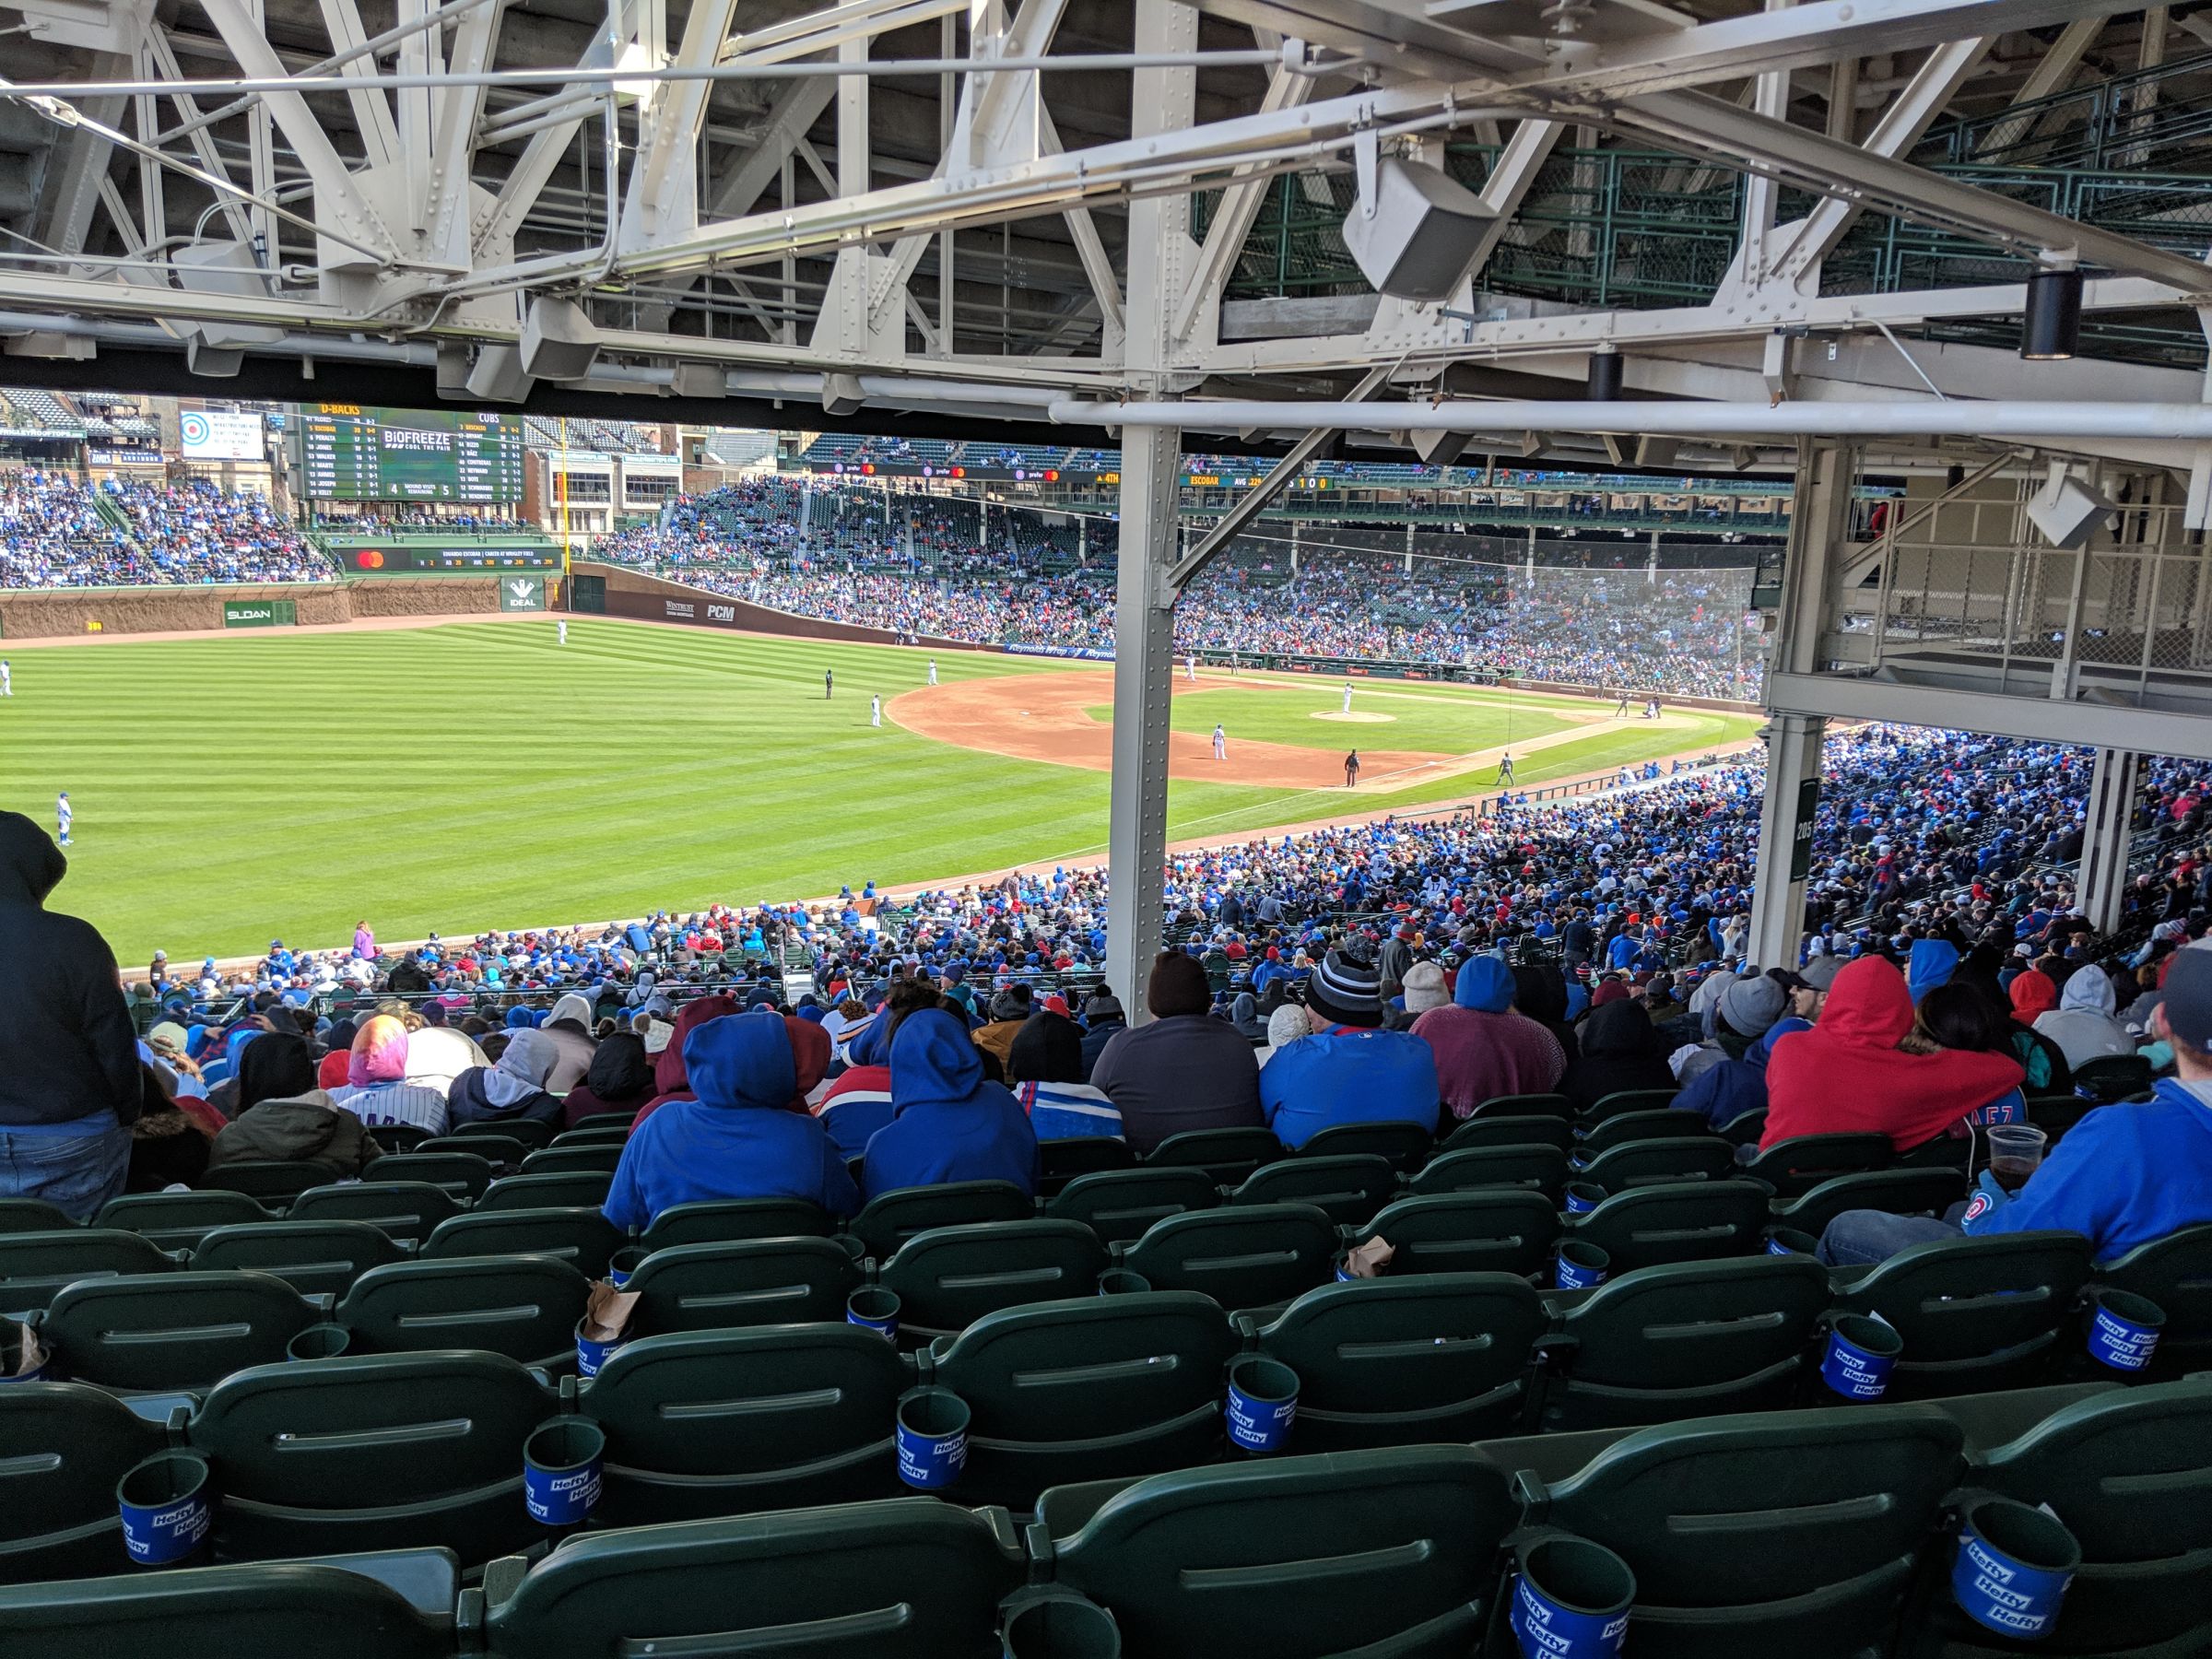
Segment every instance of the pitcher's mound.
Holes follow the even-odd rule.
[[[1333,722],[1354,724],[1382,724],[1394,723],[1396,716],[1386,713],[1356,711],[1347,712],[1336,710],[1312,712],[1312,718]]]

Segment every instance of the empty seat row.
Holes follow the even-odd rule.
[[[607,1653],[993,1654],[1056,1659],[1116,1652],[1171,1659],[1253,1652],[1300,1659],[1352,1653],[1507,1655],[1516,1650],[1503,1614],[1522,1569],[1542,1581],[1545,1543],[1567,1539],[1620,1571],[1630,1653],[1669,1659],[1786,1653],[1810,1659],[2019,1651],[1965,1619],[1949,1594],[1957,1527],[1993,1497],[2049,1511],[2080,1558],[2042,1651],[2077,1654],[2194,1652],[2207,1624],[2205,1559],[2212,1552],[2212,1385],[2184,1384],[1703,1419],[1594,1438],[1562,1459],[1521,1441],[1387,1448],[1053,1486],[1023,1528],[1006,1510],[909,1498],[585,1533],[542,1558],[493,1559],[476,1586],[461,1588],[463,1553],[339,1554],[312,1559],[0,1587],[0,1643],[61,1659],[159,1650],[170,1659],[233,1659],[241,1653],[312,1651],[330,1659],[448,1659],[463,1651],[528,1659],[599,1659]],[[523,1503],[499,1474],[512,1464],[518,1429],[551,1405],[488,1376],[465,1403],[491,1419],[484,1450],[455,1441],[453,1459],[485,1479],[479,1547],[493,1547]],[[260,1376],[193,1430],[233,1480],[288,1490],[252,1445],[273,1424],[298,1421]],[[346,1488],[343,1448],[313,1453],[309,1499]],[[376,1536],[367,1524],[300,1529],[302,1544]],[[137,1449],[116,1421],[108,1467]]]

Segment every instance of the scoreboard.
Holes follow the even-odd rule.
[[[510,502],[520,500],[524,488],[524,436],[522,419],[514,415],[458,411],[405,411],[341,404],[304,405],[286,427],[299,495],[318,500]]]

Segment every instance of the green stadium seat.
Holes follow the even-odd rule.
[[[1601,1153],[1573,1172],[1575,1180],[1590,1182],[1612,1193],[1657,1182],[1724,1180],[1735,1172],[1735,1147],[1716,1135],[1703,1135],[1629,1141]]]
[[[241,1160],[208,1169],[195,1183],[199,1189],[239,1192],[276,1208],[311,1188],[340,1180],[343,1172],[334,1166],[318,1161]]]
[[[1041,1177],[1040,1194],[1046,1196],[1056,1194],[1077,1177],[1095,1172],[1135,1168],[1136,1155],[1124,1139],[1109,1136],[1080,1136],[1040,1141]]]
[[[496,1173],[490,1158],[469,1152],[417,1152],[386,1156],[371,1162],[363,1172],[364,1182],[427,1184],[436,1186],[458,1204],[471,1203],[488,1190]]]
[[[1405,1173],[1419,1167],[1436,1147],[1436,1136],[1421,1124],[1404,1120],[1337,1124],[1320,1131],[1306,1141],[1294,1156],[1303,1158],[1376,1154],[1388,1159],[1394,1170]]]
[[[42,1232],[66,1230],[79,1225],[73,1218],[57,1206],[41,1200],[11,1196],[0,1198],[0,1235],[26,1232]],[[112,1226],[96,1218],[94,1226]]]
[[[1602,1450],[1577,1475],[1548,1484],[1526,1472],[1520,1477],[1526,1523],[1563,1529],[1611,1549],[1626,1560],[1638,1583],[1629,1628],[1635,1659],[1715,1659],[1719,1655],[1788,1655],[1792,1659],[1848,1659],[1888,1648],[1888,1637],[1947,1495],[1963,1469],[1960,1427],[1934,1406],[1881,1405],[1703,1419],[1641,1430]]]
[[[1477,1104],[1466,1120],[1472,1122],[1491,1118],[1532,1115],[1551,1117],[1569,1122],[1577,1114],[1569,1097],[1554,1092],[1539,1092],[1491,1097]]]
[[[935,1229],[913,1235],[877,1270],[877,1283],[900,1297],[900,1339],[918,1343],[958,1332],[989,1312],[1027,1303],[1095,1294],[1108,1254],[1094,1233],[1079,1221],[1041,1218],[1028,1220]]]
[[[2212,1224],[2186,1228],[2138,1248],[2096,1274],[2101,1282],[2147,1298],[2159,1307],[2166,1319],[2150,1369],[2153,1377],[2169,1378],[2212,1367]]]
[[[848,1224],[847,1231],[863,1241],[867,1254],[879,1260],[888,1259],[912,1235],[931,1229],[1031,1218],[1037,1212],[1033,1201],[1011,1182],[976,1181],[903,1189],[876,1195]]]
[[[1696,1135],[1718,1139],[1704,1118],[1696,1112],[1669,1108],[1624,1112],[1604,1119],[1576,1137],[1574,1151],[1585,1159],[1593,1159],[1616,1147],[1631,1143]]]
[[[1498,1554],[1514,1516],[1505,1474],[1474,1447],[1421,1445],[1284,1458],[1152,1476],[1099,1502],[1081,1487],[1047,1493],[1039,1507],[1051,1581],[1108,1608],[1120,1627],[1126,1653],[1150,1659],[1217,1659],[1227,1654],[1267,1654],[1272,1659],[1322,1659],[1325,1655],[1440,1656],[1475,1652],[1490,1612]],[[1086,1512],[1079,1525],[1063,1525],[1055,1512]]]
[[[657,1215],[641,1236],[640,1243],[649,1253],[681,1245],[787,1237],[830,1237],[836,1230],[837,1221],[816,1205],[795,1198],[699,1201],[672,1206]]]
[[[1433,1273],[1500,1272],[1525,1277],[1540,1273],[1548,1261],[1562,1224],[1553,1202],[1538,1192],[1495,1190],[1410,1196],[1394,1201],[1350,1235],[1356,1244],[1380,1238],[1392,1244],[1394,1253],[1387,1269],[1390,1278]]]
[[[1540,1423],[1547,1431],[1637,1425],[1788,1406],[1794,1398],[1830,1293],[1827,1272],[1805,1256],[1758,1255],[1734,1260],[1686,1262],[1643,1268],[1608,1280],[1567,1311],[1558,1331],[1540,1344],[1547,1382]]]
[[[429,1180],[376,1179],[314,1189],[300,1196],[288,1214],[288,1219],[300,1221],[359,1221],[375,1227],[398,1243],[418,1243],[444,1220],[463,1213],[463,1206],[450,1190]],[[390,1171],[403,1159],[381,1159],[370,1169]]]
[[[477,1197],[474,1207],[477,1212],[556,1207],[603,1207],[613,1182],[611,1171],[571,1171],[557,1173],[512,1175],[495,1181]]]
[[[1639,1268],[1682,1261],[1711,1260],[1757,1252],[1768,1219],[1768,1189],[1753,1181],[1730,1180],[1695,1182],[1665,1182],[1616,1194],[1569,1223],[1566,1236],[1605,1250],[1610,1259],[1608,1273],[1615,1278]]]
[[[487,1651],[498,1659],[610,1659],[616,1655],[774,1654],[790,1659],[996,1659],[996,1606],[1021,1580],[1024,1563],[1012,1521],[1003,1511],[966,1509],[927,1498],[910,1498],[589,1535],[574,1539],[524,1575],[511,1593],[489,1602],[482,1630]]]
[[[117,1482],[134,1465],[163,1448],[167,1438],[161,1427],[139,1416],[111,1394],[88,1384],[43,1382],[0,1384],[0,1585],[109,1573],[128,1565],[113,1493]],[[6,1618],[0,1616],[0,1646],[6,1646]]]
[[[351,1332],[356,1351],[374,1355],[461,1348],[486,1351],[523,1363],[565,1368],[574,1363],[574,1329],[582,1313],[590,1282],[568,1264],[541,1256],[459,1258],[405,1262],[371,1269],[357,1279],[331,1317]]]
[[[685,1245],[655,1251],[638,1266],[624,1288],[639,1297],[632,1314],[632,1332],[641,1335],[682,1331],[844,1320],[846,1298],[863,1282],[860,1266],[841,1245],[827,1238],[788,1237],[723,1243]]]
[[[2048,1380],[2055,1361],[2069,1358],[2076,1324],[2075,1301],[2091,1274],[2087,1239],[2070,1231],[2035,1231],[1941,1241],[1913,1245],[1877,1265],[1837,1300],[1838,1307],[1883,1319],[1897,1330],[1904,1347],[1890,1379],[1888,1397],[1921,1398],[2015,1387]]]
[[[522,1141],[510,1136],[488,1135],[460,1136],[449,1135],[423,1139],[406,1151],[409,1158],[453,1154],[484,1159],[492,1165],[495,1171],[518,1168],[534,1150]]]
[[[386,1154],[406,1151],[415,1148],[431,1137],[429,1131],[416,1124],[373,1124],[367,1126],[371,1139]]]
[[[44,1309],[62,1287],[79,1280],[173,1271],[178,1264],[140,1234],[111,1229],[72,1227],[53,1231],[0,1234],[0,1313],[18,1313]]]
[[[459,1580],[456,1562],[444,1551],[407,1551],[264,1565],[238,1564],[58,1583],[21,1583],[0,1587],[0,1645],[50,1659],[118,1659],[119,1655],[158,1653],[168,1659],[256,1659],[263,1654],[314,1653],[320,1659],[446,1659],[453,1651],[453,1613]],[[123,1548],[119,1536],[111,1542],[119,1560]]]
[[[1338,1233],[1325,1213],[1304,1204],[1230,1206],[1176,1216],[1159,1221],[1136,1241],[1113,1245],[1114,1265],[1141,1274],[1156,1290],[1189,1289],[1211,1296],[1223,1310],[1259,1308],[1285,1302],[1330,1277]]]
[[[1616,1091],[1598,1100],[1579,1118],[1580,1126],[1586,1131],[1614,1117],[1625,1114],[1669,1108],[1679,1091],[1671,1088]]]
[[[1565,1117],[1532,1114],[1470,1117],[1450,1132],[1436,1148],[1436,1155],[1507,1146],[1547,1145],[1569,1153],[1576,1143],[1572,1124]]]
[[[568,1133],[602,1132],[619,1129],[626,1137],[630,1132],[636,1117],[635,1111],[618,1111],[593,1114],[579,1121]]]
[[[1166,1217],[1217,1207],[1223,1198],[1220,1189],[1209,1176],[1198,1169],[1143,1169],[1100,1171],[1077,1177],[1044,1203],[1043,1213],[1048,1217],[1082,1221],[1107,1245],[1139,1238],[1147,1228]]]
[[[186,1271],[83,1280],[65,1288],[54,1298],[40,1328],[62,1375],[122,1392],[208,1388],[234,1371],[284,1359],[291,1338],[320,1317],[319,1310],[282,1279],[252,1271]]]
[[[1937,1215],[1967,1195],[1964,1173],[1950,1168],[1892,1168],[1861,1173],[1835,1176],[1821,1182],[1794,1201],[1774,1206],[1775,1222],[1818,1237],[1838,1215],[1853,1209],[1876,1209],[1901,1215]]]
[[[1800,1198],[1823,1182],[1836,1177],[1881,1171],[1890,1163],[1892,1149],[1887,1135],[1849,1133],[1795,1135],[1774,1144],[1742,1166],[1738,1172],[1745,1177],[1762,1181],[1773,1189],[1777,1201],[1784,1204]]]
[[[2100,1103],[2118,1102],[2150,1089],[2155,1079],[2150,1061],[2139,1054],[2093,1058],[2073,1070],[2072,1078],[2076,1094]]]
[[[895,1495],[900,1491],[892,1438],[897,1399],[913,1382],[910,1369],[877,1334],[846,1323],[685,1332],[625,1343],[579,1392],[580,1409],[600,1425],[606,1436],[604,1495],[594,1522],[602,1526],[628,1526]]]
[[[1408,1182],[1409,1192],[1421,1195],[1492,1189],[1520,1189],[1539,1192],[1557,1204],[1570,1173],[1569,1153],[1555,1146],[1532,1143],[1441,1152]]]
[[[922,1358],[926,1381],[955,1392],[970,1407],[969,1464],[958,1490],[965,1501],[1003,1503],[1027,1511],[1047,1487],[1073,1482],[1131,1477],[1212,1460],[1219,1454],[1224,1371],[1238,1346],[1235,1333],[1213,1300],[1191,1291],[1154,1291],[1029,1304],[985,1315],[952,1339],[938,1339]]]
[[[441,1222],[419,1247],[419,1259],[520,1254],[543,1255],[564,1261],[591,1280],[605,1276],[611,1255],[625,1245],[625,1237],[599,1210],[584,1208],[547,1208],[464,1214]]]
[[[269,1223],[271,1216],[259,1203],[242,1194],[224,1191],[128,1194],[105,1203],[91,1225],[139,1233],[166,1252],[194,1249],[207,1232],[220,1227]]]
[[[341,1298],[363,1272],[404,1259],[400,1246],[382,1229],[363,1220],[283,1220],[218,1229],[205,1235],[191,1258],[191,1267],[205,1271],[253,1271],[279,1277],[302,1295]]]
[[[2212,1608],[2212,1381],[2201,1379],[2114,1391],[2062,1408],[2023,1436],[1989,1453],[1971,1472],[1969,1481],[2032,1506],[2049,1506],[2081,1546],[2084,1559],[2066,1593],[2056,1630],[2036,1644],[2036,1651],[2071,1654],[2126,1653],[2190,1636],[2193,1653],[2207,1645],[2207,1610]],[[1946,1622],[1951,1631],[1991,1640],[1954,1617]],[[1985,1651],[2018,1651],[1999,1642]]]
[[[1397,1191],[1397,1174],[1389,1159],[1377,1152],[1314,1157],[1301,1154],[1261,1168],[1227,1196],[1230,1206],[1279,1203],[1305,1203],[1321,1209],[1341,1227],[1367,1222]]]
[[[221,1499],[217,1516],[217,1551],[225,1559],[269,1559],[354,1550],[442,1547],[471,1566],[530,1545],[543,1535],[527,1515],[523,1494],[523,1442],[532,1430],[559,1408],[559,1396],[518,1364],[490,1352],[447,1351],[359,1356],[257,1367],[234,1373],[215,1387],[188,1422],[188,1444],[209,1459]]]
[[[622,1148],[618,1146],[549,1147],[531,1153],[522,1162],[521,1173],[527,1175],[581,1172],[604,1172],[611,1175],[619,1164]]]
[[[614,1147],[618,1148],[627,1143],[630,1131],[627,1124],[618,1124],[600,1128],[578,1127],[555,1135],[549,1146],[553,1150],[577,1147]]]
[[[1540,1298],[1524,1279],[1501,1273],[1432,1273],[1408,1277],[1335,1283],[1307,1291],[1269,1324],[1241,1321],[1259,1351],[1292,1368],[1300,1383],[1289,1446],[1300,1454],[1372,1446],[1462,1441],[1520,1432],[1529,1405],[1532,1348],[1550,1321]]]
[[[549,1147],[557,1131],[551,1124],[532,1119],[505,1117],[459,1124],[449,1130],[449,1135],[465,1138],[477,1135],[501,1136],[516,1140],[534,1150]]]
[[[1194,1168],[1205,1171],[1211,1179],[1221,1185],[1233,1186],[1247,1178],[1255,1169],[1289,1155],[1272,1131],[1260,1127],[1188,1131],[1165,1137],[1142,1161],[1150,1168]]]

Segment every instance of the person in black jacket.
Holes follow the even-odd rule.
[[[134,1029],[120,984],[116,960],[99,931],[81,919],[44,910],[43,901],[65,875],[68,861],[46,832],[21,813],[0,813],[0,1194],[44,1199],[78,1219],[87,1219],[125,1185],[131,1149],[130,1125],[140,1114],[143,1082]]]

